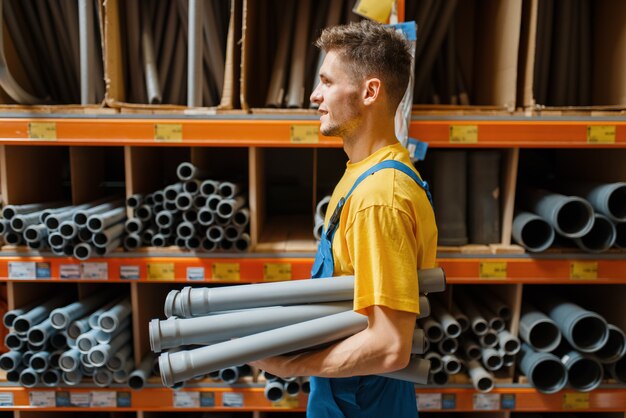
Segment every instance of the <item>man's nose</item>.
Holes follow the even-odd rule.
[[[321,103],[322,99],[322,96],[319,90],[319,88],[320,84],[318,84],[311,94],[310,99],[311,102],[314,103],[318,104]]]

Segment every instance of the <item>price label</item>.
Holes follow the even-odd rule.
[[[50,263],[48,262],[37,262],[36,265],[36,277],[39,278],[51,278],[51,272]]]
[[[200,392],[180,391],[174,391],[173,394],[173,406],[176,408],[200,408]]]
[[[132,280],[136,280],[140,278],[140,270],[139,266],[120,266],[120,278],[123,279]]]
[[[481,262],[479,265],[479,277],[487,279],[503,279],[507,278],[507,262]]]
[[[240,281],[240,263],[212,263],[212,280],[236,281]]]
[[[583,262],[580,261],[576,262],[570,262],[570,279],[575,280],[594,280],[598,278],[598,263],[594,261],[587,261]]]
[[[10,279],[34,279],[37,277],[36,272],[36,262],[8,262],[8,275]]]
[[[428,410],[438,410],[442,409],[442,393],[417,393],[417,403],[419,411]]]
[[[160,123],[154,125],[154,137],[155,141],[172,142],[182,142],[183,136],[183,131],[182,124],[178,123]]]
[[[57,139],[57,129],[56,122],[29,122],[28,127],[28,135],[30,139],[39,140],[46,140],[53,141]]]
[[[117,407],[117,396],[116,392],[112,391],[91,391],[91,407]]]
[[[192,281],[203,281],[205,277],[205,271],[204,267],[187,267],[186,272],[186,274],[187,280]]]
[[[87,392],[69,392],[69,401],[71,406],[80,407],[89,407],[91,404],[91,393]]]
[[[81,279],[81,270],[79,264],[62,264],[59,268],[60,279]]]
[[[500,394],[484,393],[478,394],[473,394],[473,410],[483,410],[485,411],[490,410],[500,410]]]
[[[616,126],[612,125],[593,125],[587,127],[587,142],[590,144],[614,144],[616,140]]]
[[[589,409],[589,393],[574,392],[576,393],[565,393],[563,399],[563,409],[573,410],[574,409],[578,410]]]
[[[290,137],[291,143],[298,144],[314,144],[319,142],[319,127],[316,123],[315,125],[309,124],[296,124],[290,126]]]
[[[0,392],[0,407],[9,406],[13,406],[14,404],[14,397],[12,392]]]
[[[104,262],[86,262],[80,264],[81,270],[81,278],[86,279],[93,279],[104,280],[108,279],[108,263]]]
[[[244,398],[242,393],[232,392],[223,392],[222,397],[222,405],[225,407],[244,407]]]
[[[299,401],[297,397],[294,397],[286,396],[282,399],[278,401],[272,402],[272,406],[274,407],[285,408],[298,408],[299,406]]]
[[[358,0],[352,11],[357,14],[378,22],[381,23],[387,23],[389,19],[395,0]]]
[[[291,263],[264,263],[264,280],[269,282],[274,281],[286,281],[292,279],[292,272]]]
[[[53,391],[30,391],[29,394],[29,405],[36,407],[55,407],[56,403],[55,392]]]
[[[117,407],[120,408],[130,408],[132,403],[131,400],[132,400],[131,393],[129,392],[118,391],[117,394]]]
[[[471,144],[478,143],[478,129],[477,125],[451,125],[449,129],[449,143],[466,144]]]
[[[147,265],[147,275],[148,280],[165,281],[173,281],[175,278],[174,267],[174,263],[151,263]]]

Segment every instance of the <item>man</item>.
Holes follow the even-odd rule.
[[[325,229],[312,273],[313,277],[355,275],[354,311],[368,316],[368,328],[325,349],[289,356],[281,356],[257,362],[253,365],[280,376],[313,375],[307,411],[309,417],[409,418],[417,416],[415,390],[412,383],[375,376],[403,368],[409,363],[412,335],[419,310],[417,269],[434,267],[437,231],[427,188],[411,164],[408,153],[396,139],[394,131],[394,115],[408,85],[411,58],[408,44],[400,33],[375,23],[364,21],[359,23],[325,29],[315,45],[328,52],[320,70],[320,82],[311,96],[311,101],[319,105],[322,135],[340,136],[349,159],[345,173],[333,192],[325,222]]]

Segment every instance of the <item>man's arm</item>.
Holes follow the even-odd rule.
[[[416,319],[416,313],[395,310],[382,306],[372,306],[367,308],[368,322],[368,327],[362,331],[325,349],[288,356],[279,356],[255,362],[251,364],[278,376],[303,376],[312,375],[322,377],[344,377],[385,373],[401,369],[407,366],[410,358],[412,337]]]

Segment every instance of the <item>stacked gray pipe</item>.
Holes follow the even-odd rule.
[[[166,299],[165,312],[170,319],[165,321],[153,320],[150,325],[150,340],[152,349],[157,352],[169,347],[177,349],[188,344],[202,344],[204,347],[162,353],[159,358],[159,369],[164,385],[171,387],[194,377],[225,369],[270,356],[319,348],[324,345],[350,336],[366,328],[367,317],[351,311],[354,291],[354,277],[340,277],[329,280],[308,280],[237,286],[233,288],[204,288],[170,292]],[[412,359],[406,369],[389,374],[390,377],[426,384],[430,362],[417,357]],[[445,290],[445,276],[442,269],[419,270],[418,275],[420,292],[427,293]],[[423,330],[415,330],[412,343],[412,354],[423,354],[427,345]],[[420,295],[421,316],[431,311],[426,297]]]
[[[453,375],[466,370],[476,390],[486,392],[494,388],[494,372],[503,368],[511,366],[510,362],[505,365],[504,356],[514,357],[519,350],[520,341],[506,329],[506,322],[511,316],[510,307],[494,292],[486,290],[479,294],[467,293],[451,302],[449,310],[447,305],[440,302],[432,302],[434,316],[420,322],[429,340],[430,346],[426,356],[431,363],[431,373],[428,380],[435,385],[445,385]]]
[[[10,380],[26,387],[43,386],[53,387],[62,383],[68,385],[77,385],[85,378],[91,378],[95,385],[104,387],[113,382],[127,384],[134,369],[132,342],[130,330],[130,312],[128,299],[121,299],[108,302],[102,302],[113,297],[111,290],[96,293],[79,301],[66,304],[67,298],[58,297],[46,302],[40,301],[7,312],[2,319],[9,328],[11,350],[0,357],[0,368],[8,372]],[[99,327],[98,323],[106,325],[104,329]],[[18,326],[19,332],[12,327]]]
[[[125,215],[119,215],[124,211],[122,201],[113,197],[108,197],[77,205],[69,205],[63,202],[57,202],[41,204],[11,205],[5,207],[5,220],[11,222],[0,222],[0,233],[8,244],[18,245],[25,243],[31,249],[39,251],[50,249],[55,255],[70,256],[85,260],[93,256],[103,256],[109,253],[119,246],[124,229],[119,224]],[[89,216],[98,217],[102,219],[101,227],[98,235],[87,229],[86,224]],[[111,217],[112,211],[116,211],[116,217]]]
[[[249,211],[246,206],[246,197],[242,193],[243,186],[236,182],[207,179],[209,172],[187,162],[179,164],[176,171],[179,181],[148,194],[136,194],[131,196],[127,204],[134,216],[126,222],[127,235],[123,241],[124,248],[131,251],[143,246],[165,247],[175,245],[186,250],[212,252],[220,250],[227,251],[245,252],[250,248],[251,240],[247,230],[250,218]]]

